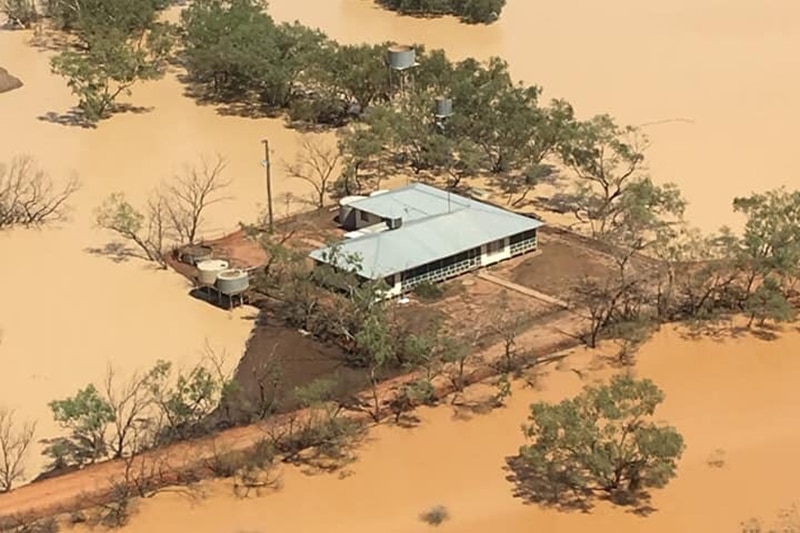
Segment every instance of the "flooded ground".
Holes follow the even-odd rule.
[[[0,159],[28,152],[57,179],[76,171],[83,183],[71,222],[59,229],[0,232],[0,331],[0,403],[38,420],[42,438],[55,431],[45,404],[101,377],[108,361],[124,370],[147,366],[160,357],[187,364],[196,359],[205,342],[228,352],[233,365],[251,328],[248,308],[229,314],[187,297],[188,286],[178,275],[154,271],[136,260],[119,263],[88,251],[106,244],[111,236],[92,228],[92,209],[111,191],[125,191],[133,201],[141,201],[152,187],[204,153],[228,157],[232,200],[214,206],[204,233],[215,235],[257,215],[264,200],[261,138],[269,137],[276,161],[292,159],[298,138],[278,121],[225,117],[184,97],[175,76],[137,87],[131,101],[148,109],[144,113],[118,115],[92,131],[40,119],[48,113],[65,114],[75,102],[62,80],[49,73],[48,53],[28,46],[26,32],[0,32],[0,64],[26,83],[23,88],[0,96]],[[454,57],[500,55],[508,60],[515,77],[545,86],[547,96],[568,98],[582,116],[605,111],[630,124],[645,124],[654,142],[648,157],[655,178],[677,182],[691,203],[690,218],[705,229],[736,221],[729,208],[733,196],[765,188],[799,183],[793,173],[794,126],[800,118],[800,54],[800,4],[791,0],[680,0],[642,3],[632,0],[540,2],[510,0],[499,24],[469,27],[450,19],[422,20],[401,17],[376,9],[369,0],[272,0],[271,11],[278,20],[299,19],[345,42],[395,40],[445,48]],[[504,455],[517,449],[526,404],[538,394],[519,391],[508,410],[468,423],[450,421],[447,408],[424,413],[429,422],[411,433],[381,428],[347,481],[287,473],[286,490],[268,500],[238,503],[223,495],[192,509],[165,497],[148,504],[130,530],[172,530],[176,521],[206,531],[284,528],[300,531],[420,530],[416,515],[430,505],[447,504],[455,518],[442,531],[525,530],[544,527],[583,531],[590,525],[639,532],[642,519],[602,507],[588,517],[545,512],[512,499],[501,469]],[[660,510],[647,520],[648,531],[672,531],[684,525],[699,531],[728,531],[751,513],[770,513],[793,498],[788,478],[798,442],[795,389],[799,363],[789,357],[799,340],[793,333],[771,344],[747,339],[727,346],[709,341],[687,345],[667,334],[645,350],[641,370],[666,388],[669,398],[663,414],[683,430],[690,445],[679,479],[656,500]],[[549,380],[546,396],[558,397],[580,385],[571,372]],[[709,470],[704,459],[718,446],[729,451],[729,464],[722,470]],[[276,195],[300,187],[276,166],[273,173]],[[42,462],[34,458],[29,469],[36,471]]]
[[[293,159],[297,135],[283,128],[281,120],[255,120],[219,116],[211,107],[200,107],[182,95],[183,88],[173,76],[136,88],[133,100],[150,111],[119,115],[92,130],[40,119],[49,112],[64,114],[76,103],[63,81],[49,73],[48,54],[26,45],[31,33],[0,31],[0,63],[25,82],[24,88],[0,95],[0,160],[7,162],[17,154],[30,154],[58,182],[76,173],[83,185],[72,201],[72,220],[56,229],[0,231],[0,329],[2,336],[0,343],[0,403],[38,421],[38,436],[53,437],[55,429],[46,403],[65,396],[102,377],[109,361],[122,373],[151,366],[159,358],[187,365],[196,363],[207,341],[218,353],[225,352],[231,368],[237,363],[252,326],[253,308],[227,313],[188,296],[190,287],[184,278],[171,272],[158,271],[136,259],[120,262],[96,252],[115,237],[93,227],[93,211],[110,192],[123,191],[133,203],[142,202],[153,187],[203,156],[223,155],[229,163],[226,172],[234,183],[225,193],[231,199],[211,207],[202,234],[215,237],[237,227],[238,221],[253,221],[263,209],[266,195],[261,138],[268,138],[272,144],[274,198],[290,190],[306,194],[300,182],[283,178],[281,161]],[[34,453],[29,470],[35,473],[43,463]],[[285,205],[276,203],[276,214],[282,214]]]
[[[230,480],[207,484],[207,498],[191,505],[182,495],[164,494],[142,503],[126,532],[168,532],[176,525],[199,533],[224,531],[239,532],[294,531],[344,533],[429,531],[417,516],[437,504],[447,507],[451,518],[436,530],[445,532],[478,533],[487,531],[522,532],[534,529],[565,532],[603,531],[668,533],[678,531],[737,532],[739,523],[753,516],[771,516],[795,500],[794,480],[797,464],[795,451],[800,442],[795,405],[800,399],[796,383],[800,375],[800,362],[792,353],[800,338],[796,331],[770,342],[750,338],[736,341],[684,340],[673,329],[658,335],[641,353],[637,375],[654,379],[667,394],[658,416],[678,427],[688,445],[675,480],[664,490],[653,493],[653,511],[647,518],[601,503],[589,514],[548,510],[515,498],[504,467],[504,458],[514,454],[523,441],[519,427],[527,415],[527,404],[540,399],[555,400],[577,392],[584,383],[572,369],[586,370],[591,358],[577,355],[562,369],[550,368],[539,391],[517,387],[506,408],[467,420],[455,419],[449,405],[420,411],[422,425],[410,430],[385,425],[372,432],[344,480],[334,474],[307,475],[294,468],[284,469],[282,491],[242,500],[233,496]],[[710,459],[722,457],[723,466],[710,466]],[[587,379],[606,374],[594,372]]]

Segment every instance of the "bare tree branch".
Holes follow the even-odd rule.
[[[0,164],[0,228],[17,225],[30,226],[65,220],[69,210],[66,202],[81,186],[76,176],[71,178],[59,189],[49,175],[37,167],[33,158],[26,156],[18,156],[13,159],[9,165]]]
[[[300,179],[310,184],[314,189],[314,205],[320,209],[324,207],[326,195],[329,191],[331,181],[334,177],[334,172],[338,165],[340,157],[340,153],[336,146],[328,146],[320,138],[311,136],[304,136],[301,142],[301,148],[294,163],[285,165],[285,170],[289,176]]]
[[[16,420],[14,411],[0,407],[0,493],[9,491],[15,482],[24,479],[24,461],[30,446],[34,439],[36,423],[28,421],[18,424]]]
[[[163,193],[167,215],[172,229],[181,243],[194,244],[200,227],[203,221],[203,214],[210,205],[229,199],[229,197],[218,196],[219,192],[227,187],[233,182],[229,179],[222,176],[227,164],[222,155],[216,155],[212,162],[207,157],[202,157],[199,165],[187,168],[183,175],[176,176]]]

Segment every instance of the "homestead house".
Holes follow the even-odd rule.
[[[401,188],[385,191],[377,191],[368,197],[363,196],[343,198],[340,203],[339,224],[349,232],[341,242],[312,251],[309,256],[318,264],[330,264],[347,257],[358,257],[357,274],[365,280],[385,280],[388,287],[387,297],[399,296],[423,281],[438,282],[537,249],[537,230],[543,222],[480,201],[420,183],[415,183]]]

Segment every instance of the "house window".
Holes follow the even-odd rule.
[[[501,240],[491,242],[487,244],[487,255],[495,254],[500,252],[504,249],[505,245],[504,239],[499,239]]]
[[[365,211],[360,211],[360,220],[366,222],[367,222],[370,220],[369,213]]]

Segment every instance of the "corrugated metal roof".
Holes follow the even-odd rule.
[[[367,211],[383,218],[401,218],[406,222],[443,214],[453,210],[466,208],[473,204],[475,208],[480,208],[483,204],[462,196],[419,183],[415,183],[408,186],[384,192],[380,194],[351,202],[349,206],[362,211]]]
[[[540,221],[451,193],[449,209],[447,203],[447,192],[422,184],[415,184],[352,203],[353,207],[387,218],[403,218],[403,224],[400,228],[344,240],[338,244],[340,254],[347,256],[357,255],[361,259],[360,274],[370,279],[378,279],[460,253],[492,241],[537,228],[543,225]],[[325,262],[330,246],[311,251],[310,258]],[[405,217],[400,211],[408,213]]]

